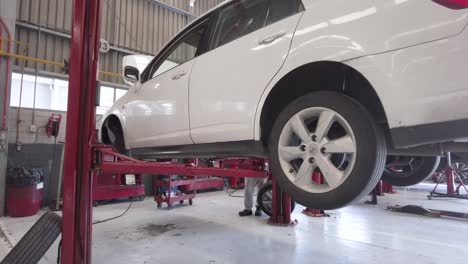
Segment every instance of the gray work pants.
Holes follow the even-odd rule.
[[[245,192],[244,205],[246,210],[252,210],[253,204],[253,198],[255,187],[256,185],[259,191],[262,187],[263,187],[267,180],[266,178],[246,178],[245,183]]]

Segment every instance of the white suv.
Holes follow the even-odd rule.
[[[270,158],[273,173],[284,190],[300,203],[313,208],[329,209],[343,206],[367,194],[381,177],[388,154],[437,156],[441,149],[428,144],[459,141],[468,136],[468,4],[465,0],[234,0],[225,2],[193,22],[172,39],[144,70],[138,68],[144,57],[128,58],[124,64],[124,79],[133,84],[130,90],[102,119],[101,140],[136,157],[145,158],[249,156]],[[320,170],[325,181],[321,184],[312,181],[312,174]]]

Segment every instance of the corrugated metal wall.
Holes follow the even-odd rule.
[[[131,53],[155,54],[182,28],[195,17],[200,15],[223,1],[221,0],[195,0],[193,8],[190,5],[190,0],[103,0],[103,6],[101,37],[111,44],[111,50],[105,54],[100,55],[100,71],[120,73],[122,57]],[[17,17],[16,40],[30,44],[27,49],[27,55],[56,62],[62,62],[70,57],[69,43],[72,13],[72,0],[18,0],[17,11]],[[60,73],[60,66],[37,64],[38,70]],[[101,75],[101,80],[110,82],[121,83],[121,78]],[[31,68],[35,68],[36,64],[28,61],[25,66]],[[25,50],[22,45],[17,45],[17,52],[21,53]],[[21,65],[20,61],[16,60],[16,65]]]

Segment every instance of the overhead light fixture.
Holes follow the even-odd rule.
[[[197,0],[190,0],[190,7],[194,7],[195,1]]]

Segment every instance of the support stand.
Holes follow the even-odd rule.
[[[277,183],[276,178],[272,176],[272,216],[267,223],[274,225],[283,226],[287,226],[294,225],[299,222],[296,220],[291,221],[291,198],[286,193],[282,191]]]
[[[385,182],[382,181],[382,193],[394,194],[397,192],[394,190],[394,186]]]
[[[447,183],[447,189],[445,193],[437,192],[437,189],[443,177],[439,177],[437,184],[427,197],[430,200],[434,198],[451,198],[464,199],[468,199],[468,189],[461,178],[457,171],[454,170],[452,165],[451,158],[451,154],[449,151],[446,158],[447,162],[446,167],[444,171],[446,177]],[[455,189],[455,177],[460,181],[458,185]],[[461,194],[460,191],[461,188],[463,188],[467,194]]]
[[[303,210],[302,213],[310,217],[330,217],[330,215],[325,213],[325,211],[323,210],[317,209],[307,208]],[[324,179],[322,174],[318,172],[314,172],[312,176],[312,180],[317,183],[319,184],[323,184],[324,180]]]

